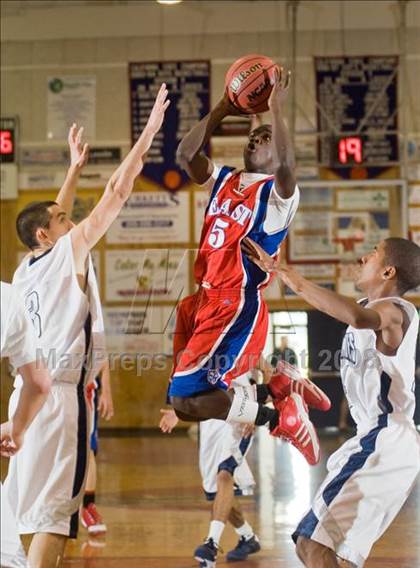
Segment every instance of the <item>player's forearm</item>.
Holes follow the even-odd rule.
[[[81,171],[81,168],[75,165],[71,165],[68,170],[66,176],[65,180],[57,196],[56,201],[64,210],[70,218],[72,213],[76,191]]]
[[[51,380],[47,369],[39,362],[33,362],[20,367],[19,371],[23,379],[23,385],[21,389],[18,404],[15,412],[11,420],[12,424],[12,434],[18,435],[22,434],[26,431],[45,402],[50,391],[51,385]]]
[[[156,132],[147,124],[137,141],[132,148],[123,161],[111,177],[111,187],[115,190],[125,193],[128,198],[132,190],[135,178],[141,173],[146,155],[152,144]]]
[[[108,358],[107,358],[101,370],[101,388],[106,391],[110,393],[111,393],[110,369]]]
[[[284,121],[283,110],[280,104],[276,103],[271,107],[272,131],[273,163],[277,190],[282,198],[288,198],[292,196],[294,192],[296,183],[295,174],[295,158],[293,146],[288,129]]]
[[[296,271],[290,272],[285,269],[280,269],[280,274],[286,273],[286,277],[281,279],[299,296],[315,308],[348,325],[358,328],[366,328],[377,329],[380,324],[380,319],[377,313],[371,310],[367,310],[361,306],[352,298],[347,297],[322,287],[304,278]]]
[[[177,159],[179,164],[185,169],[195,156],[201,152],[209,141],[214,131],[217,127],[228,114],[227,110],[223,104],[220,103],[208,114],[187,133],[181,141],[177,150]]]

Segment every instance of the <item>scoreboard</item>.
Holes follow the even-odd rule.
[[[383,169],[397,164],[399,155],[397,130],[398,126],[397,93],[398,71],[398,57],[394,56],[370,57],[315,57],[316,90],[317,96],[317,125],[320,136],[318,144],[318,164],[331,169],[342,177],[346,177],[351,168],[358,166],[368,168],[371,175],[378,175]]]
[[[1,163],[16,163],[16,118],[1,118],[0,125],[0,149]]]

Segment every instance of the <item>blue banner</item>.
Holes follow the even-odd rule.
[[[179,142],[191,128],[210,111],[210,61],[182,61],[166,62],[130,63],[129,70],[131,114],[131,135],[133,143],[137,140],[146,123],[154,102],[155,97],[161,84],[165,82],[168,88],[171,103],[166,113],[162,128],[156,136],[148,154],[142,175],[164,188],[171,190],[179,190],[189,179],[186,173],[176,164],[176,152]]]

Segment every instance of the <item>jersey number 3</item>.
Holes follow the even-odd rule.
[[[25,301],[25,305],[35,329],[38,338],[40,338],[42,334],[41,318],[39,312],[40,306],[38,293],[35,291],[33,291],[27,295]]]
[[[208,239],[208,242],[211,247],[218,249],[222,247],[225,241],[225,229],[229,226],[229,222],[223,220],[219,218],[217,218],[214,223]]]

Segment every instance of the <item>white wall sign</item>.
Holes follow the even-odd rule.
[[[120,214],[108,231],[106,237],[108,243],[114,244],[163,243],[186,243],[190,240],[189,194],[186,190],[175,193],[170,193],[163,191],[142,191],[133,193],[123,208]]]
[[[137,250],[128,249],[124,250],[114,250],[106,252],[106,301],[123,301],[130,302],[137,301],[162,300],[166,301],[175,300],[189,294],[189,268],[188,251],[183,249],[153,249]]]
[[[162,308],[154,306],[149,306],[146,308],[134,308],[106,307],[103,309],[108,351],[110,355],[119,356],[132,353],[152,357],[157,354],[162,353],[163,349],[163,341],[164,328]]]
[[[205,190],[195,190],[194,193],[194,216],[195,220],[194,233],[194,241],[199,244],[204,218],[205,210],[208,204],[209,198],[209,192]]]
[[[18,178],[17,165],[12,163],[8,164],[1,164],[0,173],[0,198],[3,200],[10,200],[17,199],[18,193]]]
[[[51,140],[66,140],[69,128],[73,122],[84,127],[84,136],[88,139],[94,139],[96,135],[96,76],[83,76],[60,75],[47,77],[47,87],[48,91],[47,100],[47,138]]]
[[[376,189],[372,190],[364,189],[358,189],[344,190],[340,189],[337,193],[337,209],[342,210],[355,210],[359,209],[363,211],[370,210],[389,210],[389,191],[385,189],[380,190]]]

